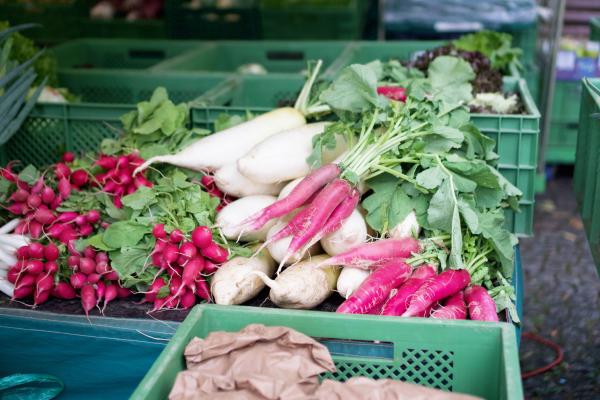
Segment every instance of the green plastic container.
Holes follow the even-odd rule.
[[[182,71],[219,72],[233,72],[242,66],[250,64],[259,64],[269,73],[299,73],[306,69],[307,61],[319,59],[323,60],[323,71],[330,66],[344,51],[349,44],[345,42],[337,42],[333,41],[315,42],[255,41],[251,42],[233,41],[223,41],[221,42],[204,42],[195,50],[158,64],[151,69],[155,71]]]
[[[235,0],[231,7],[222,8],[206,5],[196,8],[190,8],[190,0],[171,0],[165,2],[165,17],[167,29],[170,38],[189,39],[230,40],[234,39],[241,40],[251,40],[260,39],[261,35],[258,0]]]
[[[260,0],[260,9],[263,39],[319,40],[330,39],[341,40],[356,40],[362,38],[366,24],[368,7],[370,2],[362,0]]]
[[[590,40],[600,42],[600,18],[593,18],[591,19],[590,20]]]
[[[555,92],[552,106],[551,127],[545,158],[547,163],[562,164],[573,164],[575,160],[581,93],[581,85],[580,81],[576,81],[556,80]]]
[[[62,72],[73,69],[79,70],[102,69],[144,69],[195,48],[199,44],[194,42],[161,40],[153,40],[149,41],[143,40],[119,39],[80,39],[67,42],[52,49],[59,63],[59,68]]]
[[[574,189],[592,254],[600,275],[600,206],[600,163],[598,155],[600,147],[600,79],[584,80],[582,95],[575,167],[574,174]]]
[[[525,81],[514,77],[505,77],[505,89],[519,93],[524,101],[528,115],[507,115],[473,114],[472,119],[476,126],[496,141],[499,157],[499,169],[507,179],[523,192],[519,214],[507,209],[506,225],[512,231],[525,237],[533,234],[533,218],[535,187],[535,173],[537,162],[537,156],[540,114],[529,92]],[[212,123],[219,114],[224,113],[243,115],[248,111],[255,113],[265,112],[270,108],[283,105],[282,100],[294,99],[303,84],[302,79],[291,79],[284,77],[258,77],[254,76],[241,78],[238,84],[231,85],[231,91],[223,93],[218,97],[213,97],[213,104],[230,107],[193,107],[192,112],[192,120],[195,127],[212,128]]]
[[[401,320],[376,316],[356,316],[321,312],[272,309],[237,306],[200,305],[195,307],[184,321],[131,397],[134,400],[155,400],[167,398],[178,372],[185,368],[183,350],[193,337],[205,337],[213,331],[238,331],[249,324],[260,323],[269,326],[286,326],[316,338],[328,347],[336,364],[337,372],[324,374],[323,378],[343,381],[356,376],[397,379],[455,392],[472,394],[490,400],[523,398],[517,349],[514,330],[508,323],[479,323],[471,321],[439,321],[415,318]]]
[[[88,38],[99,38],[146,39],[167,39],[167,32],[165,22],[157,19],[153,20],[139,20],[129,21],[125,19],[101,20],[95,20],[88,18],[82,18],[79,23],[81,31],[79,37]]]

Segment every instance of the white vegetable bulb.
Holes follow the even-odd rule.
[[[389,234],[390,238],[399,239],[407,237],[411,237],[418,238],[421,228],[417,220],[416,213],[412,210],[400,223],[390,230]]]

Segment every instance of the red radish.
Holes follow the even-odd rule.
[[[18,188],[15,192],[14,191],[10,197],[11,202],[12,201],[21,203],[27,201],[28,197],[29,197],[29,193],[28,191],[24,189]]]
[[[157,252],[151,254],[152,265],[153,265],[162,269],[166,268],[166,263],[163,256],[161,252]]]
[[[46,261],[55,261],[59,256],[59,250],[57,246],[53,243],[49,243],[44,249],[44,257]]]
[[[336,312],[341,313],[366,314],[375,309],[379,309],[388,297],[392,289],[408,279],[413,269],[401,260],[393,260],[383,265],[370,274],[349,298],[339,306]]]
[[[347,197],[338,205],[324,225],[323,228],[319,234],[319,239],[339,229],[343,223],[352,213],[356,207],[360,199],[360,193],[355,189],[353,189],[349,197]]]
[[[51,187],[45,186],[47,187],[44,187],[41,193],[41,198],[44,204],[50,205],[54,200],[56,196],[54,192]]]
[[[25,245],[20,247],[16,250],[16,254],[19,259],[26,258],[30,257],[29,248],[29,246]]]
[[[189,242],[186,242],[180,245],[179,251],[181,254],[181,256],[184,256],[186,260],[193,258],[197,255],[197,251],[196,247],[193,243]]]
[[[94,272],[88,275],[87,276],[87,282],[93,284],[100,283],[100,281],[102,277],[100,274]]]
[[[67,248],[70,255],[81,255],[79,251],[77,249],[75,245],[75,242],[70,242],[67,244]]]
[[[152,230],[152,235],[157,239],[166,239],[167,235],[167,234],[164,228],[164,224],[155,224]]]
[[[77,212],[69,211],[61,213],[57,218],[56,221],[58,223],[69,223],[73,221],[77,218],[78,214]]]
[[[332,164],[327,164],[313,171],[307,176],[291,191],[289,195],[265,208],[258,213],[252,216],[242,224],[248,225],[250,230],[257,230],[264,226],[270,220],[287,214],[296,208],[302,205],[316,192],[337,177],[341,171],[338,165]]]
[[[79,227],[79,232],[80,236],[85,237],[89,236],[90,235],[94,232],[94,229],[92,225],[86,223],[86,224],[83,225]]]
[[[104,185],[103,190],[106,192],[110,193],[114,193],[118,187],[118,184],[114,181],[109,181]]]
[[[93,286],[88,284],[82,287],[80,292],[81,296],[81,303],[86,315],[89,316],[89,312],[96,306],[97,302],[96,295],[96,291]]]
[[[214,262],[219,264],[227,261],[228,257],[228,251],[215,243],[211,243],[211,245],[207,246],[201,250],[202,255]]]
[[[43,275],[41,274],[37,276],[35,283],[36,287],[36,291],[47,291],[51,290],[54,285],[54,276],[50,274],[47,274]]]
[[[464,289],[470,282],[470,275],[468,271],[464,269],[453,270],[452,269],[444,271],[438,275],[427,280],[415,293],[407,309],[402,315],[404,317],[416,316],[427,309],[431,305]]]
[[[15,284],[18,279],[20,275],[21,269],[20,267],[11,267],[7,272],[7,279],[10,283]]]
[[[166,297],[164,298],[156,298],[153,303],[154,303],[154,307],[153,308],[150,312],[152,312],[157,311],[162,309],[166,302],[167,298]]]
[[[129,163],[129,161],[127,158],[127,156],[122,156],[124,155],[117,157],[116,167],[114,168],[118,169],[122,169],[127,167]]]
[[[204,226],[198,226],[192,231],[191,238],[193,244],[200,249],[203,249],[208,246],[212,243],[212,232],[208,227]]]
[[[179,248],[175,245],[170,243],[165,246],[163,253],[163,255],[165,260],[168,264],[172,264],[175,263],[179,255],[178,252]]]
[[[30,285],[28,286],[23,286],[15,287],[14,291],[13,292],[13,298],[18,299],[28,297],[32,295],[34,291],[34,287]]]
[[[89,210],[85,215],[85,217],[88,223],[93,224],[97,223],[100,219],[100,212],[97,210]]]
[[[17,179],[17,175],[12,172],[11,169],[12,168],[11,166],[7,166],[7,168],[0,168],[0,174],[2,177],[10,182],[16,182]]]
[[[70,283],[73,288],[78,289],[82,288],[87,282],[87,276],[82,273],[78,272],[73,274],[70,277]]]
[[[422,285],[426,279],[436,276],[436,271],[432,266],[426,265],[417,268],[406,282],[400,286],[384,305],[381,311],[381,315],[398,316],[405,312],[412,296]]]
[[[82,257],[80,260],[79,265],[79,270],[83,273],[87,275],[94,273],[95,271],[96,266],[94,261],[90,258],[86,257]]]
[[[214,179],[212,176],[208,175],[204,175],[203,177],[202,175],[201,181],[200,181],[202,185],[206,187],[210,186],[214,184]]]
[[[106,274],[109,272],[110,272],[110,268],[107,262],[108,261],[98,261],[96,262],[95,271],[96,273],[101,275]]]
[[[181,296],[181,307],[185,309],[188,309],[194,306],[196,302],[196,299],[193,291],[191,290],[186,290]]]
[[[71,229],[64,229],[59,236],[58,239],[61,243],[67,244],[71,243],[76,239],[78,238],[78,234],[73,230]]]
[[[140,175],[138,175],[134,177],[134,181],[133,181],[135,189],[136,188],[138,188],[142,186],[151,187],[154,185],[148,180],[144,177]]]
[[[84,215],[78,215],[74,220],[75,224],[80,226],[84,224],[87,224],[87,221]]]
[[[100,281],[95,284],[97,303],[98,303],[104,298],[106,289],[106,285],[104,282]]]
[[[440,306],[439,302],[435,302],[430,305],[424,310],[415,315],[415,317],[424,318],[429,318],[433,312],[437,310]]]
[[[96,262],[96,263],[101,262],[107,262],[108,264],[109,259],[108,254],[105,252],[98,252],[95,256],[94,258]]]
[[[78,267],[80,260],[80,256],[76,255],[69,255],[67,259],[67,265],[70,267],[75,268],[73,267]]]
[[[83,255],[88,258],[93,259],[94,259],[96,255],[96,251],[90,245],[83,250]]]
[[[23,270],[23,271],[34,275],[37,275],[42,273],[44,269],[44,264],[42,261],[38,260],[28,260]]]
[[[58,272],[59,268],[57,263],[54,261],[47,261],[44,265],[44,271],[49,274],[53,274],[57,272]]]
[[[36,275],[26,274],[24,275],[20,275],[15,284],[15,289],[25,286],[33,286],[35,283],[36,279]]]
[[[204,264],[203,273],[207,274],[208,275],[215,273],[218,269],[219,267],[208,260],[205,260]]]
[[[42,200],[40,196],[36,194],[30,194],[27,200],[27,205],[33,209],[35,209],[41,205],[42,204]]]
[[[114,270],[112,270],[110,271],[104,275],[104,277],[106,280],[113,281],[117,281],[119,280],[119,276],[117,272]]]
[[[62,299],[72,299],[76,297],[76,292],[74,288],[69,284],[65,282],[59,282],[53,289],[51,294],[55,297]]]
[[[378,86],[377,89],[377,93],[386,97],[393,100],[404,102],[406,101],[406,92],[405,88],[397,86]]]
[[[118,289],[116,285],[112,284],[106,286],[106,288],[104,296],[104,304],[102,308],[102,313],[103,313],[105,309],[109,302],[110,302],[117,298],[118,294]]]
[[[175,229],[170,233],[169,238],[170,242],[176,244],[181,242],[181,241],[185,239],[185,238],[182,231],[178,229]]]
[[[157,241],[156,239],[155,245],[153,251],[153,253],[162,253],[169,242],[165,241],[167,240],[158,239]]]
[[[33,239],[37,239],[41,237],[43,230],[43,225],[36,221],[30,221],[28,225],[29,233],[29,234]]]
[[[26,234],[28,233],[27,224],[27,222],[23,220],[17,225],[17,226],[14,231],[17,234],[22,234],[20,235]]]
[[[59,223],[60,224],[55,224],[49,227],[46,232],[49,237],[54,238],[58,238],[65,228],[63,224]]]
[[[173,309],[177,308],[179,302],[179,298],[173,295],[172,295],[165,297],[165,301],[162,308]]]
[[[102,168],[106,170],[110,170],[116,167],[117,161],[116,157],[101,155],[95,163]]]
[[[66,163],[69,163],[74,161],[75,157],[74,153],[70,152],[64,152],[62,156],[62,161]]]
[[[166,283],[163,277],[159,277],[150,285],[149,290],[145,295],[144,300],[146,302],[153,302],[156,298],[156,296],[160,290],[160,289],[166,285]]]
[[[50,206],[50,207],[52,210],[56,210],[61,204],[63,199],[62,198],[59,194],[57,197],[56,195]]]
[[[171,295],[177,295],[178,291],[182,285],[182,281],[180,277],[173,276],[171,279],[169,286],[169,291]]]
[[[117,288],[118,292],[118,297],[120,298],[124,298],[128,297],[132,294],[131,290],[126,288],[120,287]]]
[[[445,300],[443,306],[433,311],[430,316],[435,319],[466,319],[467,315],[467,307],[465,303],[463,290]]]
[[[387,261],[398,258],[408,258],[414,253],[418,253],[420,250],[419,242],[413,238],[404,238],[400,239],[384,239],[358,246],[348,251],[329,258],[318,265],[319,267],[340,265],[357,267],[362,268],[368,268],[379,265]]]
[[[60,195],[63,199],[65,199],[69,197],[71,192],[71,185],[67,179],[68,178],[61,178],[58,183],[57,187]]]
[[[57,163],[55,166],[55,174],[58,179],[64,179],[69,177],[71,173],[70,169],[66,164],[62,163]]]
[[[211,298],[210,294],[210,290],[207,283],[204,278],[201,278],[196,281],[195,288],[195,292],[197,296],[207,301],[208,302],[210,302]]]
[[[70,177],[71,183],[77,187],[81,187],[87,184],[89,177],[88,173],[84,170],[83,169],[74,170]]]
[[[40,206],[34,213],[34,219],[38,222],[44,225],[48,225],[52,223],[56,218],[51,211],[46,208],[41,208]]]
[[[19,203],[14,203],[7,207],[6,208],[9,213],[16,215],[23,215],[27,213],[28,209],[27,205],[25,203],[17,202]]]
[[[182,278],[182,287],[188,287],[193,288],[195,280],[200,277],[200,273],[201,273],[204,267],[204,259],[200,258],[194,258],[188,262],[183,271]]]
[[[466,289],[464,294],[466,303],[467,303],[469,311],[469,316],[471,320],[488,321],[498,322],[499,320],[496,308],[496,304],[489,294],[486,289],[481,286],[475,285]]]
[[[34,184],[31,188],[31,193],[34,194],[38,195],[41,194],[42,190],[44,187],[44,181],[43,177],[40,177]]]
[[[36,290],[33,292],[34,306],[36,306],[45,302],[48,300],[51,294],[51,290],[40,291]]]

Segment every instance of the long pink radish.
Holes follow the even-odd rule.
[[[466,319],[467,315],[467,307],[464,299],[464,295],[463,291],[460,291],[450,297],[444,302],[443,306],[435,310],[431,314],[431,318],[438,319]]]
[[[464,269],[453,270],[451,269],[445,271],[438,275],[427,280],[415,293],[406,311],[401,316],[406,317],[417,316],[431,305],[438,301],[450,296],[464,289],[470,282],[470,275],[468,271]]]
[[[412,272],[412,268],[402,260],[393,260],[383,265],[370,274],[352,295],[344,302],[339,306],[336,312],[341,313],[362,314],[366,314],[379,307],[384,303],[392,289],[408,279]]]
[[[486,289],[477,285],[475,285],[465,290],[465,300],[468,306],[469,312],[469,316],[471,320],[490,321],[498,322],[499,320],[496,310],[496,304],[489,294]]]
[[[265,208],[252,216],[242,223],[252,230],[258,230],[272,219],[285,215],[304,204],[313,194],[337,177],[342,172],[337,164],[326,164],[312,172],[306,177],[291,191],[289,195]]]
[[[396,291],[383,306],[381,313],[382,315],[395,316],[402,315],[408,307],[411,298],[417,290],[421,287],[425,280],[435,276],[436,272],[435,268],[428,265],[417,267],[409,279],[399,287],[398,287]]]
[[[403,238],[401,239],[382,239],[355,247],[348,251],[329,258],[318,265],[319,267],[337,265],[351,266],[366,269],[380,265],[393,259],[402,258],[408,258],[414,253],[418,253],[420,249],[419,241],[413,238]]]

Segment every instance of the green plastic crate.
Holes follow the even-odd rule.
[[[195,48],[199,44],[194,42],[161,40],[150,40],[152,41],[125,39],[80,39],[67,42],[52,49],[59,63],[59,69],[63,72],[70,70],[113,69],[144,69]]]
[[[347,40],[356,40],[362,38],[366,23],[368,7],[370,2],[362,0],[260,0],[260,12],[263,38],[267,39],[320,40],[326,39]]]
[[[551,120],[551,127],[547,145],[545,158],[547,163],[566,164],[572,164],[575,160],[581,93],[581,85],[579,81],[556,80],[555,92],[553,100]]]
[[[342,381],[357,376],[398,379],[450,391],[472,394],[491,400],[523,398],[522,387],[514,329],[507,323],[479,323],[471,321],[438,321],[416,318],[401,320],[376,316],[358,316],[309,311],[295,311],[237,306],[200,305],[195,307],[184,321],[131,397],[135,400],[167,399],[178,372],[185,368],[183,350],[193,337],[205,337],[212,331],[238,331],[249,324],[260,323],[269,326],[286,326],[318,339],[329,348],[337,368],[337,373],[326,373],[321,377]]]
[[[110,38],[149,39],[167,39],[167,32],[165,22],[157,19],[147,20],[141,19],[139,20],[129,21],[123,18],[110,20],[94,20],[87,17],[79,21],[80,31],[80,38]]]
[[[257,0],[236,0],[231,7],[222,8],[206,5],[196,8],[189,8],[190,0],[171,0],[165,2],[165,19],[169,37],[181,39],[238,40],[255,40],[261,37],[259,8]]]
[[[593,18],[591,19],[590,20],[590,40],[600,42],[600,18]]]
[[[326,41],[322,42],[309,42],[259,41],[248,42],[238,41],[223,41],[221,42],[204,42],[195,50],[156,65],[151,69],[155,71],[182,71],[219,72],[234,72],[241,66],[249,64],[258,64],[265,68],[268,73],[299,73],[306,69],[307,61],[319,59],[323,60],[323,70],[331,66],[336,59],[342,55],[349,43],[345,42]]]
[[[506,211],[506,222],[508,229],[520,235],[527,236],[532,235],[535,188],[535,174],[537,159],[540,114],[529,92],[525,81],[514,77],[505,77],[505,90],[519,92],[527,110],[527,115],[507,115],[473,114],[472,119],[477,127],[496,141],[499,157],[499,169],[508,180],[524,192],[520,204],[520,212],[516,213],[511,210]],[[270,108],[281,105],[281,99],[293,99],[302,86],[303,80],[281,77],[243,77],[238,85],[231,85],[231,91],[213,99],[228,107],[192,107],[192,120],[195,127],[212,128],[212,123],[219,114],[224,112],[241,115],[249,111],[256,113],[266,112]]]
[[[574,177],[574,189],[592,254],[600,275],[600,209],[598,205],[600,201],[600,85],[600,79],[589,79],[583,83],[581,106]]]

